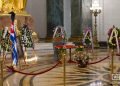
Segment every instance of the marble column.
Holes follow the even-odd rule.
[[[87,1],[89,0],[71,0],[71,37],[74,37],[72,38],[77,37],[78,37],[82,36],[83,30],[84,28],[88,27],[92,27],[92,14],[90,13],[90,9],[92,2],[92,0]]]
[[[52,37],[53,35],[53,31],[55,27],[59,25],[62,26],[63,26],[63,0],[47,0],[47,37]]]
[[[80,36],[80,25],[81,27],[80,22],[80,15],[81,17],[80,13],[81,9],[81,4],[80,6],[79,0],[71,0],[71,37],[75,37]]]
[[[87,27],[91,27],[92,29],[92,13],[90,12],[90,8],[92,5],[92,0],[82,0],[82,30],[86,28]]]
[[[64,28],[66,32],[67,38],[69,39],[71,35],[71,0],[64,0]]]
[[[38,34],[40,38],[45,38],[47,33],[47,26],[46,28],[47,24],[46,22],[47,22],[46,16],[47,18],[46,13],[47,15],[46,6],[46,0],[27,0],[27,5],[26,9],[29,14],[31,14],[33,18],[35,23],[34,22],[35,26],[35,30]]]

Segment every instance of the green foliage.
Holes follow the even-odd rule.
[[[90,37],[86,37],[85,39],[85,43],[86,45],[90,45],[91,43]]]
[[[78,46],[76,49],[76,51],[83,51],[84,49],[84,47],[82,46]]]
[[[1,48],[0,49],[3,49],[3,51],[10,51],[10,43],[9,34],[8,31],[4,39],[3,36],[2,38],[4,30],[0,30],[0,46]]]
[[[33,47],[32,32],[31,29],[30,31],[27,25],[23,26],[23,27],[20,32],[21,32],[21,42],[24,46],[25,47],[30,48],[28,47]]]
[[[117,44],[116,46],[116,39],[117,38],[113,37],[111,42],[108,42],[108,44],[109,48],[113,48],[112,49],[116,48]]]

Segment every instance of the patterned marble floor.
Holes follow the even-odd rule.
[[[80,68],[75,64],[66,63],[66,86],[119,86],[119,82],[116,82],[116,85],[111,85],[110,73],[110,59],[107,59],[99,63],[90,65],[88,67],[84,68]],[[57,67],[52,70],[42,74],[38,75],[25,75],[17,73],[8,72],[4,74],[4,86],[64,86],[63,75],[63,68],[62,64],[59,64]],[[54,65],[53,56],[53,48],[52,43],[38,43],[40,44],[36,44],[35,50],[38,57],[38,61],[36,62],[31,62],[27,64],[29,65],[22,70],[21,70],[22,72],[33,73],[37,73],[50,67]],[[95,60],[93,57],[93,61],[96,61],[103,58],[107,56],[108,54],[106,49],[99,49],[95,50]],[[114,73],[118,73],[120,72],[119,61],[119,56],[115,56],[114,63],[115,61]],[[31,49],[28,50],[28,55],[31,56],[33,55]],[[71,51],[74,52],[74,50]],[[67,57],[68,59],[68,56]]]

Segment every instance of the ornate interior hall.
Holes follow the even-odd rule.
[[[110,73],[111,73],[110,68],[110,59],[107,59],[99,63],[95,64],[91,64],[89,65],[85,68],[79,68],[76,63],[69,63],[67,62],[69,58],[69,54],[67,54],[66,69],[66,86],[111,86]],[[64,86],[63,77],[63,68],[62,64],[59,64],[56,68],[52,69],[52,70],[45,73],[43,73],[39,75],[26,75],[19,73],[13,73],[7,70],[5,70],[4,79],[4,86],[49,86]],[[35,49],[36,54],[38,57],[38,58],[37,62],[33,60],[26,65],[24,63],[20,65],[21,67],[20,71],[21,70],[24,73],[33,74],[41,72],[51,67],[57,63],[53,61],[53,48],[52,43],[37,43]],[[90,57],[94,59],[90,62],[100,61],[99,60],[104,58],[109,55],[108,54],[106,49],[97,49],[99,50],[95,50],[96,55],[95,56],[97,57]],[[118,73],[120,72],[119,61],[119,56],[115,56],[115,59],[114,59],[116,67],[115,67],[114,71],[118,72]],[[30,50],[28,50],[28,57],[32,57],[32,51]],[[5,61],[8,63],[10,59],[10,57],[8,61]],[[71,51],[74,52],[74,49]]]
[[[120,10],[119,12],[120,6],[120,0],[0,0],[0,86],[120,86],[120,22]]]

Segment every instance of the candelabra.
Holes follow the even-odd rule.
[[[95,47],[99,47],[98,43],[97,34],[97,18],[98,14],[100,14],[102,9],[99,5],[99,3],[95,0],[92,5],[92,7],[90,7],[90,9],[95,18],[94,28],[92,32],[93,32],[94,46]]]

